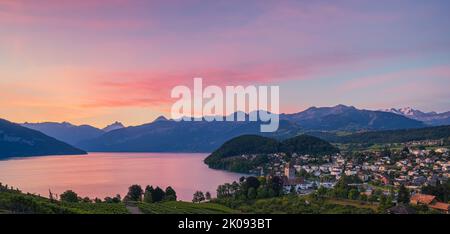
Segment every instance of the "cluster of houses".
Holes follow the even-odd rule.
[[[405,146],[409,147],[422,146],[443,146],[444,144],[444,140],[442,139],[439,139],[435,140],[426,140],[416,141],[412,141],[405,143]]]
[[[293,188],[298,194],[305,194],[310,193],[322,186],[328,188],[332,188],[337,180],[344,175],[351,176],[358,176],[363,183],[383,185],[398,186],[403,185],[415,194],[420,194],[421,188],[423,186],[429,185],[433,186],[440,182],[447,181],[450,177],[450,163],[449,150],[443,147],[432,150],[419,149],[415,148],[416,142],[411,142],[402,151],[392,151],[389,155],[376,151],[367,151],[363,152],[357,157],[349,157],[344,154],[338,154],[330,155],[318,158],[307,155],[301,155],[293,154],[288,161],[285,153],[277,153],[268,155],[269,162],[256,168],[251,172],[261,176],[280,176],[284,178],[285,192],[292,192]],[[430,144],[437,144],[440,142],[427,142]],[[364,190],[371,192],[370,186]],[[438,203],[437,207],[443,207]]]
[[[438,182],[445,181],[450,177],[450,163],[449,150],[446,148],[438,148],[432,151],[428,150],[417,150],[411,149],[408,153],[402,152],[393,152],[391,156],[386,156],[379,152],[364,152],[358,156],[360,160],[350,157],[345,157],[345,155],[338,154],[321,157],[319,163],[317,158],[306,155],[299,155],[293,154],[289,163],[285,160],[287,156],[283,153],[273,154],[269,154],[269,162],[265,165],[259,166],[251,172],[263,176],[267,175],[292,177],[294,175],[307,175],[321,181],[336,181],[343,175],[359,177],[363,182],[376,181],[381,184],[398,186],[403,185],[412,190],[419,190],[422,185],[434,185]]]

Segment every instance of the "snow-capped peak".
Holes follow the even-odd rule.
[[[400,107],[399,112],[405,114],[403,115],[411,116],[416,115],[414,114],[418,112],[419,111],[412,109],[414,108],[408,107],[403,107],[405,108],[401,108]]]
[[[419,115],[424,114],[422,111],[416,110],[410,107],[405,107],[401,108],[397,108],[399,109],[394,108],[386,109],[380,111],[389,112],[406,116],[415,116]]]
[[[113,123],[109,125],[102,129],[103,131],[108,132],[119,129],[126,127],[121,123],[116,121],[116,122]]]

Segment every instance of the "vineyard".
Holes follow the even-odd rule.
[[[171,202],[151,203],[139,203],[138,206],[143,213],[150,214],[219,214],[236,213],[237,211],[224,206],[219,204],[211,203],[195,203],[176,201],[169,201]]]

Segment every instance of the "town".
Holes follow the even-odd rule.
[[[367,150],[356,152],[343,152],[320,157],[308,155],[299,155],[295,153],[289,156],[285,153],[279,153],[267,154],[267,162],[251,170],[251,174],[268,177],[278,176],[283,178],[285,193],[293,193],[301,195],[306,195],[315,192],[320,188],[332,189],[343,176],[358,178],[360,182],[348,185],[356,188],[363,198],[370,198],[375,192],[380,191],[386,196],[398,197],[398,191],[401,186],[409,191],[411,205],[424,205],[432,209],[448,214],[450,205],[447,201],[439,202],[435,196],[422,194],[423,187],[446,183],[450,177],[450,167],[449,148],[442,146],[442,141],[421,141],[402,144],[403,147],[393,149],[385,148],[377,150]],[[259,155],[241,155],[240,157],[251,161]]]

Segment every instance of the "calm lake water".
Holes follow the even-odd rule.
[[[125,195],[129,186],[133,184],[140,184],[144,189],[146,185],[150,185],[164,187],[171,186],[177,191],[178,199],[190,201],[195,190],[208,191],[215,197],[217,185],[238,180],[241,174],[209,169],[202,161],[208,154],[164,153],[91,153],[87,155],[73,156],[49,156],[25,158],[17,158],[0,161],[0,182],[16,187],[25,192],[35,193],[47,197],[50,189],[53,193],[60,194],[69,189],[73,190],[83,197],[88,196],[92,198],[98,197],[102,199],[107,196],[114,196],[118,194]]]

